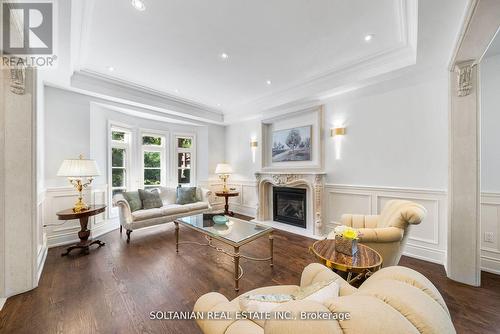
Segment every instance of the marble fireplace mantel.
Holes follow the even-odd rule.
[[[325,179],[326,173],[322,172],[285,172],[264,171],[255,173],[257,184],[257,192],[258,200],[256,221],[273,222],[272,211],[272,204],[270,204],[270,190],[273,186],[292,187],[301,187],[307,189],[308,207],[313,209],[307,211],[307,226],[304,233],[316,237],[322,237],[324,232],[324,228],[322,208]]]

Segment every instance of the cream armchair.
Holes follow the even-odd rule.
[[[398,264],[409,233],[410,226],[420,224],[427,214],[426,209],[421,205],[410,201],[402,200],[390,200],[384,207],[380,215],[362,215],[344,214],[341,218],[341,224],[355,228],[361,233],[360,242],[376,250],[383,258],[383,267],[392,266]],[[335,237],[332,231],[327,237],[332,239]]]
[[[305,287],[317,282],[334,279],[341,284],[339,296],[330,298],[321,304],[313,301],[297,300],[284,303],[271,311],[291,314],[295,315],[296,320],[279,320],[272,318],[263,322],[237,318],[236,314],[241,311],[239,305],[239,297],[231,301],[216,291],[200,296],[194,307],[194,312],[230,314],[227,318],[214,320],[198,319],[197,322],[204,334],[338,334],[346,333],[359,334],[369,333],[400,334],[447,334],[456,333],[447,307],[442,297],[436,288],[426,277],[411,269],[397,266],[384,268],[376,272],[357,289],[351,286],[344,280],[323,265],[312,263],[303,270],[300,286]],[[243,295],[268,294],[292,294],[300,288],[294,285],[283,286],[265,287],[248,292]],[[327,315],[331,312],[342,312],[349,313],[351,319],[339,321],[334,319],[308,320],[301,319],[301,312]]]

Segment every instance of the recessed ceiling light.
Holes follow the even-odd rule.
[[[140,0],[131,0],[131,3],[133,7],[139,11],[144,11],[146,8],[144,1]]]
[[[223,59],[228,59],[229,57],[229,55],[228,54],[223,52],[224,53],[221,53],[220,57]]]
[[[217,103],[216,106],[219,107],[222,105],[219,103]]]
[[[367,43],[368,42],[372,40],[374,36],[373,34],[369,34],[365,36],[364,39]]]
[[[109,72],[113,72],[115,70],[114,67],[110,66],[108,66],[107,69]]]
[[[174,90],[175,93],[179,93],[179,91],[176,87]]]
[[[266,83],[267,85],[271,85],[272,84],[271,80],[267,80]]]

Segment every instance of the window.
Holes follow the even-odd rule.
[[[148,134],[142,136],[143,170],[143,182],[144,188],[150,188],[166,184],[166,179],[165,146],[166,148],[165,138],[162,136]]]
[[[194,138],[189,136],[177,136],[176,139],[177,180],[179,184],[191,184],[193,176],[192,170],[194,146]]]
[[[129,184],[129,167],[130,134],[127,131],[116,128],[111,128],[111,187],[112,195],[126,191]]]

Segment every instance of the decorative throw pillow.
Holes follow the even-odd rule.
[[[158,191],[155,189],[152,191],[148,191],[140,189],[138,190],[140,198],[141,199],[143,208],[146,209],[158,208],[162,207],[163,204]]]
[[[124,192],[123,195],[124,197],[127,201],[129,205],[132,212],[142,209],[142,202],[138,191],[131,191],[127,192]]]
[[[275,308],[285,303],[293,300],[293,296],[286,294],[270,294],[266,295],[260,294],[253,295],[243,296],[239,298],[239,302],[240,310],[244,312],[248,312],[261,314],[271,312]],[[265,317],[260,317],[258,316],[253,319],[250,319],[260,326],[264,328],[265,322]]]
[[[178,187],[177,190],[177,197],[176,204],[181,204],[181,205],[198,202],[197,201],[196,194],[196,187]]]
[[[332,279],[334,280],[317,282],[306,287],[300,288],[298,292],[293,295],[294,300],[308,300],[317,302],[322,304],[329,299],[333,297],[339,297],[339,291],[340,287],[336,279]]]
[[[239,302],[240,307],[241,311],[250,312],[269,312],[276,307],[286,302],[293,300],[293,296],[286,294],[270,294],[266,295],[262,294],[258,294],[254,295],[249,295],[240,297]]]

